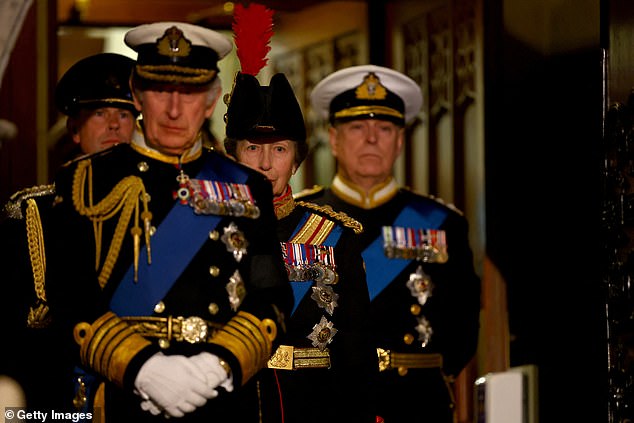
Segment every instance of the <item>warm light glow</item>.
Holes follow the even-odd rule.
[[[78,12],[82,15],[88,10],[90,2],[90,0],[75,0],[75,7]]]
[[[234,8],[234,3],[232,2],[225,2],[223,5],[223,9],[226,14],[233,14]]]

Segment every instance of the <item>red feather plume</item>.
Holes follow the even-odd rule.
[[[273,33],[273,11],[262,5],[256,3],[252,3],[247,6],[237,3],[234,9],[234,21],[232,24],[237,55],[241,65],[241,72],[250,75],[256,76],[259,72],[266,64],[268,60],[266,56],[271,49],[269,44]]]

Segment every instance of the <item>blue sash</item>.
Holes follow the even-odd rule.
[[[195,214],[190,206],[177,203],[162,222],[151,241],[152,253],[152,264],[147,266],[147,246],[142,247],[139,257],[138,282],[134,282],[134,270],[132,264],[117,288],[111,300],[110,306],[112,311],[121,316],[144,316],[151,315],[156,304],[162,300],[208,238],[209,232],[217,226],[223,216]],[[196,179],[229,181],[243,184],[249,176],[242,168],[214,154],[210,154]]]
[[[291,281],[291,285],[295,300],[293,309],[291,315],[295,312],[299,304],[313,284],[305,281]],[[322,245],[334,247],[337,243],[343,230],[341,225],[336,224],[331,232],[323,243]],[[290,239],[292,239],[304,225],[312,213],[310,212],[306,212],[295,229]]]
[[[366,248],[362,254],[366,268],[366,274],[370,298],[372,300],[408,266],[413,259],[391,258],[386,257],[383,251],[383,238],[381,232],[378,237]],[[448,212],[441,208],[431,207],[427,207],[417,204],[411,204],[403,209],[391,226],[409,227],[431,229],[438,229],[445,219]]]

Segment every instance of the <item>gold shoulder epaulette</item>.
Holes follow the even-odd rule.
[[[296,204],[313,210],[321,212],[343,224],[343,226],[353,229],[356,234],[359,234],[363,232],[363,227],[361,223],[355,219],[351,217],[344,212],[338,212],[334,211],[330,205],[320,205],[313,203],[302,201],[297,201]]]
[[[315,185],[311,188],[306,188],[301,191],[297,193],[294,193],[293,196],[295,199],[299,199],[313,195],[322,191],[325,189],[323,186],[317,185]]]
[[[429,194],[422,194],[412,190],[412,189],[408,187],[404,187],[402,188],[406,190],[416,195],[417,195],[431,199],[439,203],[461,215],[465,214],[453,204],[451,203],[446,203],[442,198]]]
[[[15,219],[23,219],[24,217],[22,211],[22,204],[27,200],[31,198],[41,197],[43,196],[55,194],[55,184],[50,184],[48,185],[42,185],[26,188],[17,192],[12,195],[3,207],[3,213],[5,217]]]

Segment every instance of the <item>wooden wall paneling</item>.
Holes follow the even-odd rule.
[[[483,15],[476,9],[482,6],[479,0],[448,0],[431,4],[428,9],[414,17],[408,16],[401,25],[403,71],[419,83],[424,95],[424,109],[417,124],[408,130],[408,139],[405,152],[405,183],[425,188],[422,192],[434,195],[454,204],[461,210],[483,203],[483,199],[478,199],[476,195],[483,195],[484,190],[478,184],[484,184],[480,179],[467,182],[467,174],[482,174],[469,167],[481,167],[478,154],[473,160],[467,160],[467,151],[482,151],[483,138],[479,131],[483,124],[477,121],[484,115],[476,109],[482,106],[482,94],[478,92],[477,78],[483,78],[477,71],[477,31],[483,28],[476,20]],[[478,350],[478,354],[458,377],[454,385],[457,404],[457,422],[472,422],[474,417],[473,384],[479,374],[479,354],[487,354],[488,348],[495,348],[494,355],[498,357],[508,350],[507,331],[503,331],[496,339],[500,344],[491,345],[484,343]],[[499,283],[499,278],[487,281],[483,267],[484,245],[479,236],[473,236],[481,242],[474,245],[474,264],[482,277],[483,295],[488,295],[486,305],[496,304],[495,310],[483,310],[481,318],[483,331],[481,337],[492,332],[499,334],[498,325],[507,326],[505,316],[497,312],[499,308],[506,309],[504,285]],[[470,222],[471,230],[479,234],[483,231],[477,224],[485,220],[478,211],[472,210],[467,216],[475,216]],[[413,168],[425,168],[425,179],[414,173]],[[466,146],[467,141],[478,144],[474,146]],[[401,15],[407,15],[407,9],[403,8]],[[477,198],[470,205],[467,199]],[[508,360],[497,368],[508,365]],[[494,322],[486,321],[495,318]]]
[[[0,150],[0,201],[3,205],[10,195],[20,189],[32,186],[37,184],[37,146],[36,111],[37,83],[36,79],[37,57],[37,48],[36,2],[34,2],[24,20],[22,28],[17,38],[6,69],[0,90],[0,117],[9,120],[17,126],[18,134],[16,138],[4,144]]]

